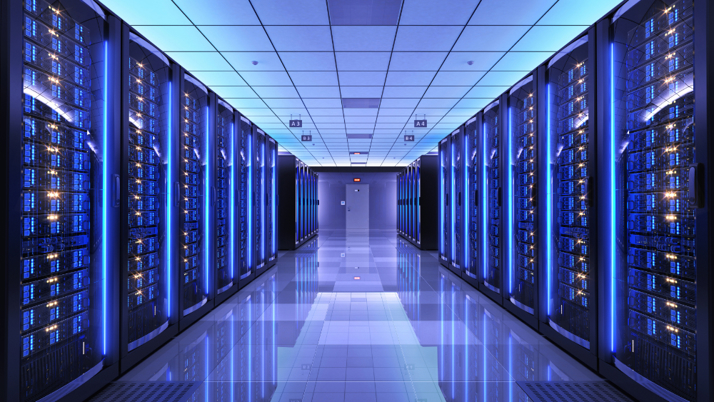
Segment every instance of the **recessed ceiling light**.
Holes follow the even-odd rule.
[[[252,64],[254,65],[258,65],[259,62],[254,60],[253,62],[252,60]]]
[[[470,61],[467,61],[468,66],[469,65],[473,65],[473,61],[472,60],[468,60]]]

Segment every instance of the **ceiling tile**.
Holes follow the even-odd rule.
[[[192,72],[195,71],[233,71],[233,67],[225,61],[222,55],[218,52],[166,52],[166,54],[187,70]]]
[[[588,27],[582,26],[534,26],[513,48],[514,51],[550,51],[554,52],[559,50],[565,45],[571,41],[579,34],[583,32]]]
[[[380,104],[380,109],[397,108],[415,108],[419,100],[417,99],[382,99],[381,106]]]
[[[247,84],[252,85],[274,86],[292,86],[293,84],[286,72],[242,72],[241,75]]]
[[[531,71],[552,55],[552,52],[512,52],[507,53],[493,68],[493,71]]]
[[[546,14],[538,23],[538,25],[580,25],[587,26],[598,20],[616,6],[622,2],[621,0],[600,0],[596,1],[568,0],[559,0]]]
[[[251,3],[264,25],[329,25],[329,21],[326,4],[325,0],[303,0],[299,1],[289,0],[273,0],[269,1],[255,1]]]
[[[518,39],[522,37],[528,30],[530,26],[467,26],[453,49],[459,51],[508,51]]]
[[[450,108],[459,101],[457,97],[452,99],[422,99],[419,103],[419,108]]]
[[[389,86],[399,86],[397,85],[414,86],[429,85],[434,77],[435,72],[392,72],[390,71],[387,76],[386,85]]]
[[[330,51],[331,52],[280,52],[280,57],[286,68],[290,71],[335,71],[334,53]]]
[[[142,0],[105,0],[101,3],[132,26],[143,25],[191,25],[191,23],[181,11],[181,10],[174,5],[171,0],[156,0],[149,2]]]
[[[411,0],[404,2],[400,20],[400,24],[405,25],[465,25],[476,7],[480,0],[439,1],[427,0]]]
[[[299,99],[264,99],[265,103],[272,108],[281,109],[285,108],[296,109],[303,107],[303,102]]]
[[[289,73],[293,83],[297,86],[317,85],[324,86],[338,86],[337,74],[333,71],[325,72],[312,72],[297,71]]]
[[[506,52],[451,52],[447,57],[440,71],[488,71]]]
[[[235,70],[239,72],[248,71],[284,71],[283,65],[275,52],[271,51],[265,52],[224,52],[222,53]],[[258,62],[258,64],[253,64],[253,62]]]
[[[235,108],[244,113],[248,116],[251,116],[251,113],[246,109],[257,108],[265,108],[265,104],[261,99],[256,98],[254,99],[228,99],[229,103]]]
[[[339,87],[335,86],[326,87],[312,86],[298,86],[297,89],[299,93],[302,98],[340,98],[340,91]]]
[[[341,99],[304,99],[303,101],[308,108],[331,108],[342,109],[342,104]]]
[[[508,89],[508,87],[479,87],[477,86],[468,92],[465,97],[468,98],[475,98],[488,99],[492,100],[495,99]]]
[[[387,71],[390,59],[390,52],[336,52],[335,56],[337,60],[337,65],[340,70],[360,71]]]
[[[477,86],[510,86],[514,84],[518,81],[526,76],[526,73],[522,72],[489,72],[478,82]]]
[[[388,26],[333,26],[332,31],[335,51],[391,51],[394,41],[396,27]]]
[[[412,87],[396,86],[386,86],[384,90],[383,98],[421,98],[424,94],[427,88],[426,86]]]
[[[397,32],[397,38],[394,47],[394,51],[449,51],[453,46],[463,27],[439,26],[400,26]]]
[[[198,25],[261,25],[252,9],[248,0],[202,0],[198,2],[194,0],[174,0],[173,2],[188,16],[193,24]],[[144,8],[146,3],[156,3],[155,0],[148,2],[144,0],[140,9]],[[215,11],[220,9],[220,13]],[[119,0],[124,2],[127,0]]]
[[[425,98],[461,98],[471,89],[470,85],[468,88],[464,86],[460,87],[451,86],[447,87],[431,86],[424,95]]]
[[[277,51],[332,51],[333,49],[329,26],[268,26],[266,29],[271,40]]]
[[[382,94],[382,87],[365,87],[353,86],[349,87],[341,86],[341,93],[343,98],[379,98]]]
[[[158,48],[165,52],[176,51],[201,51],[208,52],[216,50],[196,28],[192,26],[141,26],[136,27],[137,31],[146,37]]]
[[[339,76],[339,81],[341,85],[377,86],[384,86],[385,80],[386,72],[344,72],[340,71]],[[343,95],[345,97],[349,96]]]
[[[531,25],[536,23],[544,14],[558,0],[482,0],[468,25]]]
[[[258,26],[199,26],[200,30],[219,51],[273,51],[274,49],[262,27]]]
[[[270,98],[281,98],[296,99],[300,98],[300,97],[294,87],[290,86],[291,87],[264,86],[256,87],[253,87],[260,97],[265,99]]]
[[[257,96],[253,90],[249,87],[245,86],[239,87],[225,87],[217,86],[212,88],[219,96],[225,99],[234,98],[257,98]]]
[[[237,73],[233,72],[206,72],[200,71],[192,74],[198,79],[206,86],[238,86],[247,85],[244,81]]]
[[[483,77],[484,73],[482,72],[462,72],[442,71],[437,74],[432,84],[433,85],[444,85],[473,86]]]
[[[418,52],[395,52],[392,57],[389,67],[390,71],[398,70],[405,71],[437,71],[441,66],[448,53],[449,52],[430,52],[426,53]]]

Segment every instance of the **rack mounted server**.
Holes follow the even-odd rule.
[[[318,233],[317,210],[319,202],[318,197],[318,175],[310,169],[308,165],[292,155],[279,155],[277,157],[278,192],[282,200],[282,206],[279,210],[277,217],[280,224],[278,232],[278,249],[293,250],[299,248]]]
[[[85,399],[134,365],[248,283],[276,261],[276,142],[121,20],[91,0],[66,0],[49,3],[42,0],[13,0],[2,3],[0,13],[4,29],[0,49],[4,58],[0,87],[3,99],[2,120],[5,125],[2,172],[4,253],[9,269],[3,270],[0,337],[3,359],[0,368],[1,400],[18,401]]]
[[[634,395],[647,400],[700,401],[712,399],[711,297],[714,291],[709,271],[712,221],[706,190],[713,185],[707,158],[713,149],[707,135],[711,102],[708,95],[707,45],[714,9],[704,1],[629,1],[588,29],[439,144],[439,257],[442,264],[583,362]]]
[[[432,211],[438,207],[438,200],[436,194],[429,190],[437,185],[438,170],[437,169],[438,159],[436,155],[423,155],[410,164],[401,172],[397,176],[397,224],[398,234],[418,248],[426,250],[437,250],[437,220],[433,214],[423,213],[424,210]]]

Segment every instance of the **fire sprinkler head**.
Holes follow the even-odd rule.
[[[258,63],[258,61],[252,61],[253,66],[254,65],[257,65]]]
[[[470,61],[467,61],[468,66],[469,65],[473,65],[473,61],[472,60],[468,60]]]

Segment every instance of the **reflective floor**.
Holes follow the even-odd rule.
[[[600,379],[595,374],[438,264],[435,252],[417,250],[392,232],[353,233],[321,231],[320,236],[297,251],[280,253],[278,264],[124,376],[123,381],[195,381],[203,382],[191,401],[360,401],[414,402],[433,401],[526,401],[527,397],[514,381],[586,381]]]

